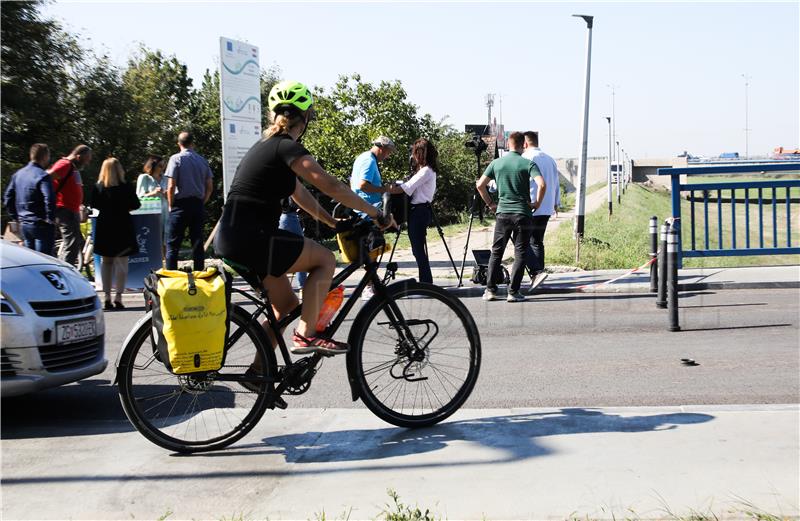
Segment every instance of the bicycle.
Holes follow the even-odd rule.
[[[368,283],[372,283],[375,295],[357,312],[348,336],[350,351],[345,355],[352,400],[361,399],[373,413],[390,424],[407,428],[429,427],[449,417],[466,402],[478,378],[481,355],[480,336],[472,315],[458,299],[439,287],[410,279],[389,284],[397,269],[397,263],[388,263],[383,280],[378,274],[380,259],[370,255],[370,250],[383,249],[384,237],[368,220],[353,225],[351,235],[359,244],[358,259],[342,269],[333,279],[332,290],[363,266],[366,273],[324,332],[332,337],[342,325]],[[281,331],[300,316],[301,305],[278,322],[273,312],[268,295],[257,276],[244,266],[222,259],[251,286],[252,291],[233,288],[233,292],[255,307],[252,313],[236,303],[231,306],[229,335],[224,365],[219,371],[177,376],[167,371],[158,359],[149,311],[132,329],[117,360],[117,379],[122,407],[134,427],[151,442],[174,452],[189,453],[221,449],[241,439],[257,424],[267,409],[286,408],[282,397],[306,393],[325,355],[317,353],[293,361]],[[283,364],[279,363],[259,319],[263,316],[277,341]]]

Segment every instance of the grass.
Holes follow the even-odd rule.
[[[601,269],[632,269],[648,261],[649,243],[648,224],[650,216],[658,216],[661,221],[671,214],[670,194],[666,190],[631,184],[620,205],[615,205],[612,220],[608,219],[607,210],[602,208],[586,215],[584,241],[581,246],[581,257],[578,267],[588,270]],[[718,257],[685,259],[684,267],[729,267],[763,265],[800,264],[800,255],[781,255],[776,256]],[[572,226],[564,224],[555,233],[546,235],[545,245],[548,265],[575,265],[575,242],[572,236]],[[709,245],[712,250],[718,246],[718,219],[715,204],[709,206]],[[682,200],[682,216],[685,224],[682,229],[682,239],[685,251],[691,247],[691,230],[689,226],[690,202]],[[695,205],[696,216],[695,239],[698,247],[703,248],[705,222],[701,204]],[[736,204],[737,246],[742,248],[745,238],[744,204]],[[723,247],[730,247],[732,239],[730,231],[730,207],[726,203],[723,207]],[[766,205],[763,217],[767,233],[765,238],[767,247],[772,246],[772,205]],[[786,231],[785,205],[777,205],[778,239],[785,241]],[[791,219],[792,245],[800,245],[800,215],[794,214]],[[757,209],[751,205],[751,246],[756,245],[758,240],[754,235],[758,222]]]
[[[728,176],[724,175],[710,176],[688,176],[688,184],[708,183],[761,181],[798,179],[798,174],[765,175],[761,176]],[[784,200],[787,195],[787,190],[791,198],[796,198],[800,197],[800,187],[784,188],[786,187],[779,187],[775,189],[775,197],[780,200]],[[752,203],[758,200],[758,189],[754,188],[749,190],[739,189],[734,191],[737,199],[744,199],[746,190]],[[772,188],[762,189],[762,198],[772,200]],[[730,198],[731,194],[731,190],[722,190],[722,198]],[[709,190],[709,198],[715,198],[717,195],[717,190]],[[702,198],[702,193],[695,193],[696,197]]]
[[[648,226],[649,218],[654,215],[665,216],[670,214],[670,200],[666,192],[662,192],[631,184],[620,204],[615,204],[613,218],[609,221],[606,209],[602,208],[588,214],[585,219],[584,241],[581,246],[581,257],[578,267],[588,270],[601,269],[621,269],[637,267],[648,260],[649,244]],[[545,238],[546,264],[575,266],[575,244],[572,227],[568,222],[557,229],[556,234],[547,234]]]

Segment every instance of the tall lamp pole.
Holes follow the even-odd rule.
[[[751,79],[750,75],[745,74],[740,75],[744,78],[745,82],[745,129],[744,127],[746,145],[745,152],[745,159],[749,158],[749,113],[748,100],[749,80]]]
[[[619,141],[616,141],[615,158],[616,156],[616,171],[617,203],[621,205],[621,177],[619,157],[619,145],[620,147]]]
[[[611,116],[612,120],[612,132],[613,140],[616,141],[616,128],[615,105],[615,90],[618,85],[612,84],[605,85],[611,89],[611,104],[612,112]],[[619,159],[616,154],[614,157],[616,163]]]
[[[608,212],[609,220],[613,214],[613,194],[612,173],[611,169],[612,161],[612,140],[611,117],[605,117],[608,123],[609,148],[608,157],[607,182],[607,192]]]
[[[585,15],[572,15],[581,18],[586,22],[588,32],[587,33],[586,68],[585,79],[585,93],[583,107],[582,136],[582,140],[579,164],[579,183],[576,203],[577,207],[574,229],[576,240],[576,264],[579,260],[580,252],[580,245],[584,232],[585,197],[586,183],[587,150],[588,146],[588,122],[590,91],[591,55],[593,16]]]

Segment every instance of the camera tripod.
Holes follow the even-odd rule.
[[[477,189],[474,189],[470,205],[470,218],[468,227],[467,236],[464,248],[460,272],[458,272],[458,287],[462,287],[465,264],[473,222],[477,213],[479,217],[479,220],[483,221],[484,216],[483,212],[484,208],[484,202],[477,191]],[[473,149],[476,159],[476,179],[481,177],[481,173],[480,165],[482,152],[488,148],[485,142],[476,134],[471,140],[466,142],[465,147]]]
[[[440,225],[435,211],[431,204],[431,210],[433,222],[445,248],[447,254],[454,271],[459,276],[459,271],[457,268],[444,235],[443,231]],[[404,223],[398,227],[388,262],[392,262],[393,255],[394,253],[401,234],[404,230],[408,233],[407,225]],[[427,240],[426,242],[426,256],[427,254]]]

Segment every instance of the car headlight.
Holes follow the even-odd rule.
[[[5,293],[0,293],[1,298],[0,301],[0,315],[16,315],[20,314],[19,309],[13,302],[13,301],[6,296]]]

